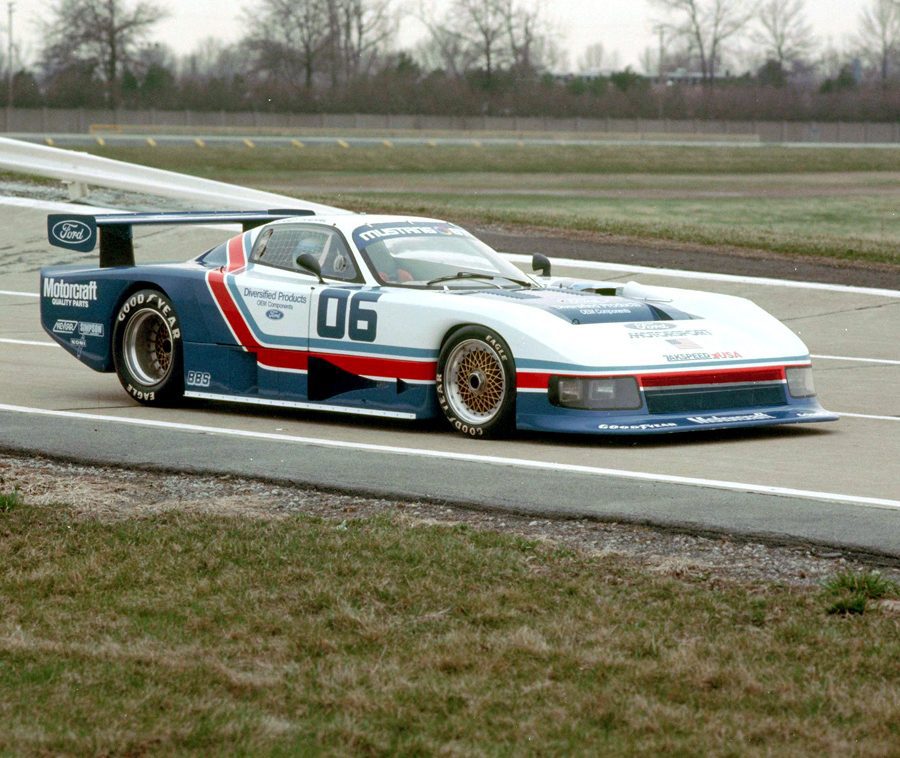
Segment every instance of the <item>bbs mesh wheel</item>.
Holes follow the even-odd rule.
[[[438,362],[437,395],[440,407],[451,426],[463,434],[480,437],[496,435],[508,431],[512,425],[515,409],[515,366],[511,352],[503,339],[490,329],[472,326],[463,328],[452,334],[442,348]]]
[[[173,305],[165,295],[155,290],[146,289],[132,293],[121,305],[116,316],[113,338],[114,362],[117,375],[123,387],[138,402],[153,405],[170,404],[180,399],[183,393],[182,345],[180,324]]]

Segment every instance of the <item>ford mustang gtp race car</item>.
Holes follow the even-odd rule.
[[[471,436],[485,436],[512,428],[595,434],[634,434],[835,420],[815,399],[808,349],[792,332],[751,302],[740,298],[673,288],[553,278],[547,258],[535,255],[535,276],[524,273],[461,227],[432,219],[335,213],[327,216],[293,211],[49,216],[48,231],[51,244],[84,252],[100,246],[100,267],[53,266],[41,272],[41,312],[44,329],[69,352],[96,371],[116,372],[125,390],[141,404],[171,404],[185,397],[415,419],[443,414],[455,430]],[[182,264],[135,265],[131,229],[145,224],[242,223],[244,232]]]

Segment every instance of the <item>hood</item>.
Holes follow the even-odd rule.
[[[627,322],[649,322],[679,320],[688,320],[694,317],[673,307],[668,302],[662,306],[620,296],[610,296],[572,290],[545,289],[541,290],[482,290],[465,294],[470,297],[495,299],[499,298],[519,305],[537,308],[553,315],[572,325],[582,325]]]

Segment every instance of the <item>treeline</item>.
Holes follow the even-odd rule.
[[[261,0],[245,11],[247,33],[236,45],[224,45],[208,39],[193,54],[179,58],[151,36],[165,10],[145,0],[60,0],[50,14],[39,63],[18,69],[12,78],[12,103],[19,107],[123,107],[189,110],[761,120],[900,120],[900,0],[872,0],[863,18],[887,8],[880,39],[896,25],[896,38],[884,51],[870,50],[865,61],[860,51],[832,52],[816,63],[808,30],[802,23],[802,0],[770,0],[753,6],[760,15],[754,28],[747,4],[729,5],[727,0],[654,0],[670,20],[658,28],[661,42],[656,57],[646,50],[645,69],[655,73],[644,76],[629,69],[603,68],[603,49],[595,44],[577,65],[578,74],[554,74],[562,68],[560,49],[546,29],[539,4],[526,5],[522,0],[453,0],[444,13],[423,14],[429,36],[413,50],[395,50],[391,44],[400,16],[392,0]],[[759,65],[735,76],[726,65],[727,42],[745,28],[749,39],[757,40]],[[730,27],[702,25],[704,7],[744,8]],[[686,5],[697,13],[679,16]],[[767,44],[764,19],[772,30]]]

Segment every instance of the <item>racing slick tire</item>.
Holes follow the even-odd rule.
[[[184,389],[182,342],[180,323],[173,304],[167,296],[155,289],[143,289],[132,293],[123,301],[117,312],[113,332],[113,351],[115,370],[124,389],[138,402],[148,405],[169,405],[181,399]]]
[[[468,326],[455,331],[445,342],[439,355],[436,388],[438,402],[444,415],[452,427],[461,433],[473,437],[495,437],[507,432],[514,426],[515,410],[515,365],[512,353],[505,341],[496,333],[486,327]]]

